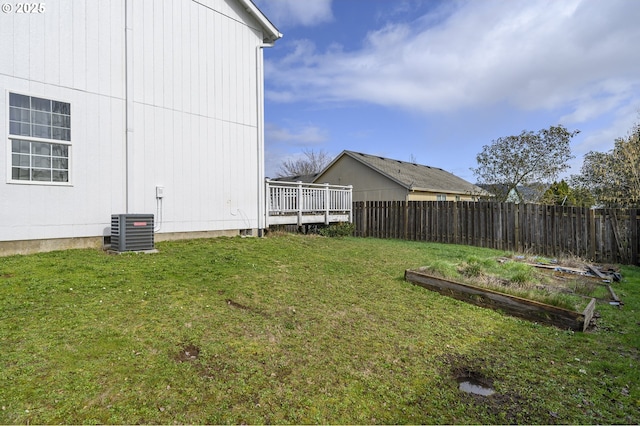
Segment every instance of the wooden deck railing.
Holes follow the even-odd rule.
[[[352,222],[352,186],[347,186],[324,184],[313,184],[309,183],[266,180],[266,198],[267,226],[272,225],[294,224],[298,225],[340,222]]]

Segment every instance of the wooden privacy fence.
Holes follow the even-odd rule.
[[[640,265],[638,233],[640,226],[639,209],[595,209],[546,205],[486,202],[394,201],[382,202],[353,202],[353,221],[355,225],[355,235],[363,237],[390,238],[460,244],[519,252],[527,252],[554,257],[563,255],[576,256],[593,261]]]

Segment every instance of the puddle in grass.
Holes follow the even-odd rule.
[[[459,388],[460,390],[469,393],[484,396],[489,396],[494,394],[496,392],[490,387],[488,387],[481,383],[469,377],[458,378]]]

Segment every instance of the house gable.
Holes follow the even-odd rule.
[[[238,0],[238,2],[257,22],[261,28],[263,33],[263,43],[272,43],[282,37],[282,35],[278,30],[271,22],[259,9],[251,0]]]
[[[348,155],[340,155],[313,181],[316,183],[328,183],[342,185],[353,185],[353,201],[359,201],[392,200],[405,199],[408,191],[403,185],[367,165]]]
[[[341,184],[352,184],[354,188],[354,200],[434,200],[443,195],[448,196],[452,200],[473,200],[477,195],[484,194],[484,190],[450,173],[438,168],[345,150],[332,162],[328,165],[315,181],[322,182],[330,179],[331,183],[337,184],[336,177],[342,178]],[[394,190],[382,192],[371,185],[377,180],[376,188],[394,188]],[[381,180],[387,182],[382,185]],[[366,174],[361,170],[367,170]]]

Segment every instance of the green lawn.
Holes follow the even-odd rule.
[[[403,281],[404,270],[440,260],[449,261],[496,257],[505,253],[471,247],[387,240],[301,236],[273,236],[265,238],[221,238],[156,244],[160,253],[111,255],[90,249],[0,258],[0,424],[51,423],[338,423],[342,424],[411,423],[640,423],[640,268],[623,267],[624,282],[615,285],[616,293],[626,303],[622,310],[605,304],[596,306],[601,316],[595,331],[575,333],[538,325],[451,299]],[[457,377],[477,377],[497,392],[485,398],[459,391]]]

